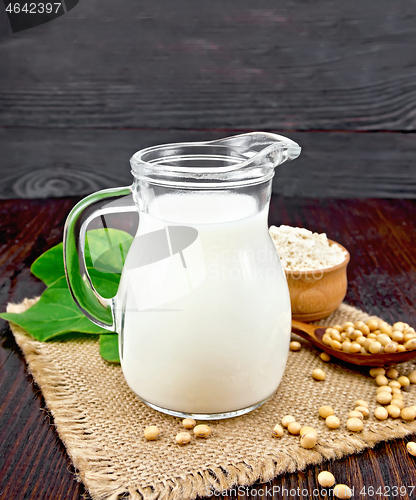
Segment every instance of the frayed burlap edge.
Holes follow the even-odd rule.
[[[416,422],[406,423],[395,420],[384,421],[381,429],[380,422],[366,424],[366,430],[358,434],[350,435],[344,440],[334,440],[316,445],[313,450],[305,450],[295,446],[288,446],[286,450],[271,454],[255,462],[242,459],[240,463],[226,464],[204,470],[198,470],[181,477],[172,477],[169,482],[161,482],[150,487],[130,487],[112,477],[113,465],[106,454],[100,439],[88,436],[88,416],[73,404],[77,397],[76,390],[63,384],[55,362],[42,354],[42,343],[32,339],[17,325],[11,324],[12,332],[28,363],[28,369],[41,390],[47,405],[53,416],[56,429],[77,471],[77,478],[83,482],[94,500],[117,500],[121,495],[132,500],[191,500],[198,496],[207,496],[207,489],[214,491],[224,491],[236,486],[247,486],[259,482],[266,482],[281,474],[303,469],[310,465],[316,465],[327,459],[338,459],[346,455],[359,452],[380,442],[404,437],[416,431]],[[342,318],[352,317],[356,320],[369,318],[367,314],[343,303],[337,311]],[[8,304],[8,312],[19,313],[25,311],[39,299],[25,299],[21,304]],[[334,314],[329,318],[319,324],[334,324]]]

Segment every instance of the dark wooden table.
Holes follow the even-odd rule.
[[[269,223],[302,226],[315,231],[323,232],[349,249],[352,258],[348,269],[349,285],[346,302],[391,321],[403,320],[416,326],[416,202],[411,200],[335,200],[301,199],[276,197],[272,200]],[[74,479],[72,465],[53,426],[53,418],[49,413],[39,389],[34,385],[21,354],[6,323],[2,321],[2,340],[0,352],[0,499],[26,499],[79,499],[87,495],[83,486]],[[40,200],[0,200],[0,306],[3,311],[8,301],[18,301],[41,293],[45,286],[30,274],[30,265],[41,253],[61,241],[63,225],[67,214],[77,200],[73,198]],[[259,498],[263,492],[264,498],[317,499],[326,497],[312,496],[318,472],[324,468],[333,471],[338,481],[355,487],[355,498],[416,498],[416,491],[412,493],[412,487],[416,485],[415,459],[407,454],[404,440],[396,440],[376,446],[373,450],[315,467],[308,467],[305,471],[279,476],[266,485],[280,487],[280,492],[273,495],[261,483],[241,492],[239,499]],[[370,487],[379,492],[372,496]],[[398,487],[397,495],[392,487]],[[223,498],[237,498],[224,495]]]

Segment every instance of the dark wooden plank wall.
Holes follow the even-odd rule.
[[[142,2],[83,0],[63,18],[14,35],[0,6],[0,194],[1,198],[81,195],[98,188],[129,182],[128,158],[134,151],[149,145],[178,140],[204,140],[250,130],[274,130],[294,138],[304,147],[303,158],[278,170],[273,191],[291,196],[338,197],[414,197],[416,193],[416,0],[380,0],[376,2],[342,2],[294,0],[178,1],[163,0]]]

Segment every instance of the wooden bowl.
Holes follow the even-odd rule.
[[[347,254],[345,260],[340,264],[333,267],[320,270],[308,271],[285,271],[288,283],[291,302],[292,318],[299,321],[306,322],[315,321],[323,318],[327,316],[340,306],[345,296],[347,289],[347,266],[350,259],[350,254],[343,246],[337,243]],[[328,240],[330,245],[334,244],[334,241]]]

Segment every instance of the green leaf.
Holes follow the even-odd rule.
[[[87,267],[102,273],[112,273],[121,274],[127,253],[133,240],[133,236],[123,231],[109,228],[93,230],[87,232],[85,250],[86,261]]]
[[[89,335],[100,335],[100,355],[109,362],[119,363],[118,346],[118,335],[107,331],[91,322],[81,311],[75,303],[69,290],[65,275],[63,259],[63,242],[43,253],[32,265],[31,272],[48,286],[37,303],[23,313],[0,313],[0,317],[18,325],[39,341],[58,340],[69,340]],[[109,228],[87,231],[85,254],[87,269],[95,288],[103,297],[108,298],[116,295],[126,255],[133,240],[131,235],[123,231]]]
[[[88,272],[95,288],[104,298],[111,298],[117,293],[120,277],[126,256],[133,240],[133,236],[123,231],[109,228],[107,229],[99,229],[87,231],[85,251],[85,256]],[[47,285],[51,285],[59,279],[65,276],[63,260],[63,243],[60,243],[43,254],[32,264],[31,269],[33,274]]]
[[[81,311],[74,302],[66,283],[65,277],[59,279],[44,292],[39,301],[26,311],[22,313],[1,313],[0,317],[16,324],[33,336],[36,340],[43,341],[47,341],[65,333],[74,332],[93,334],[100,334],[108,331],[91,322]]]
[[[100,349],[100,354],[106,361],[114,363],[120,363],[118,344],[118,335],[110,334],[102,334],[99,339]]]
[[[48,286],[50,285],[59,279],[65,276],[63,257],[63,243],[60,243],[47,251],[36,260],[34,262],[31,267],[31,271],[36,277],[44,282]]]
[[[115,296],[117,292],[120,279],[126,256],[133,240],[133,236],[123,231],[109,228],[87,231],[85,250],[85,258],[88,272],[95,288],[104,298],[110,298]]]
[[[95,288],[98,292],[101,295],[105,298],[111,298],[115,296],[117,292],[120,279],[120,275],[116,274],[102,273],[93,268],[88,268],[88,272]]]

